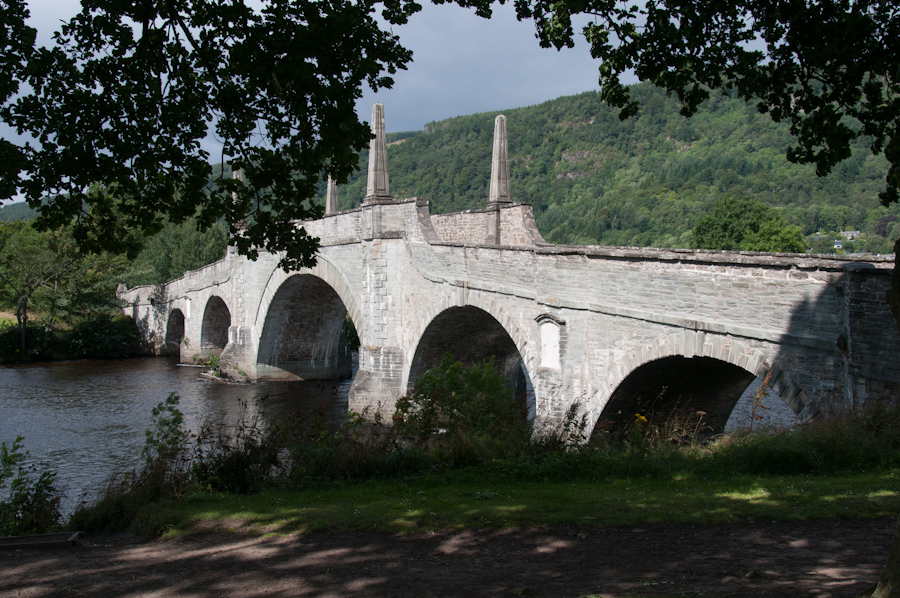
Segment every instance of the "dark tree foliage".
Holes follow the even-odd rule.
[[[369,143],[369,127],[356,119],[355,104],[364,83],[376,90],[393,84],[389,74],[405,66],[412,56],[376,19],[374,2],[367,0],[271,0],[261,4],[199,0],[117,2],[83,0],[81,12],[62,27],[52,48],[34,48],[34,31],[24,25],[27,12],[22,1],[0,3],[0,42],[6,42],[0,59],[5,77],[0,85],[1,119],[38,141],[16,147],[5,140],[0,148],[3,168],[0,198],[9,198],[21,189],[31,206],[40,211],[39,226],[50,227],[73,224],[73,232],[83,248],[137,252],[142,238],[161,229],[166,218],[177,223],[196,216],[205,228],[222,218],[229,223],[229,241],[253,259],[261,249],[283,253],[282,265],[293,268],[313,264],[317,242],[293,221],[316,216],[320,210],[309,201],[326,172],[341,182],[357,167],[358,151]],[[401,23],[420,6],[406,0],[390,1],[381,13],[389,24]],[[216,176],[201,142],[210,132],[225,145]],[[243,181],[228,176],[225,162],[243,170]],[[98,183],[104,193],[88,193]]]
[[[590,45],[592,56],[598,59],[602,99],[621,109],[622,119],[636,114],[640,106],[620,80],[623,74],[634,72],[640,81],[651,82],[680,98],[684,116],[692,116],[711,93],[734,91],[740,98],[757,102],[758,109],[779,121],[788,121],[797,142],[786,151],[792,161],[815,164],[819,176],[828,173],[837,164],[850,156],[850,141],[861,136],[871,137],[871,152],[884,152],[890,163],[882,203],[897,202],[900,183],[900,23],[900,6],[893,0],[653,0],[631,3],[608,0],[514,0],[518,19],[534,19],[540,44],[545,47],[573,47],[575,32],[571,18],[580,15],[591,19],[581,30]],[[489,17],[495,0],[434,0],[475,7],[478,14]]]
[[[0,79],[0,106],[5,105],[19,91],[27,62],[35,43],[36,31],[25,24],[28,13],[24,0],[3,0],[0,4],[0,71],[3,75]],[[15,196],[20,179],[20,174],[26,166],[25,156],[21,149],[5,139],[0,138],[0,200]]]
[[[882,236],[886,235],[888,226],[893,222],[898,222],[899,219],[894,214],[888,214],[881,217],[878,221],[875,227],[875,232]]]
[[[130,288],[138,285],[159,284],[181,277],[185,272],[198,269],[225,257],[227,242],[224,226],[218,223],[204,231],[198,230],[196,219],[190,219],[178,225],[167,223],[160,232],[145,241],[143,249],[131,263],[129,271],[124,278],[125,284]]]

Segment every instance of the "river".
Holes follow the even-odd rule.
[[[345,412],[351,380],[250,384],[226,384],[202,376],[203,368],[179,365],[171,358],[139,358],[112,361],[88,360],[5,366],[0,367],[0,441],[10,445],[17,435],[24,437],[24,446],[30,453],[29,463],[43,463],[55,470],[70,505],[81,496],[93,492],[115,471],[127,470],[137,464],[144,441],[144,433],[151,425],[151,409],[174,391],[180,396],[179,408],[185,415],[187,426],[195,430],[200,421],[236,422],[241,419],[257,418],[263,426],[297,412],[311,415],[320,410],[331,421],[338,421]]]

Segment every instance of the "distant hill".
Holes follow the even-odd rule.
[[[36,211],[29,207],[27,203],[23,202],[18,202],[0,206],[0,221],[4,222],[21,221],[26,221],[34,219],[37,215]]]
[[[887,213],[900,214],[900,208],[881,208],[876,195],[882,189],[888,162],[881,156],[872,157],[861,142],[851,157],[823,179],[815,176],[814,167],[791,164],[785,159],[785,149],[794,142],[787,126],[758,113],[752,105],[730,97],[712,98],[691,120],[680,116],[678,103],[650,84],[633,88],[642,108],[638,117],[624,121],[593,92],[553,100],[539,105],[503,111],[508,123],[512,200],[533,203],[538,226],[547,240],[558,243],[672,247],[687,246],[694,223],[724,194],[753,197],[779,209],[790,223],[799,225],[806,236],[821,230],[871,230]],[[484,113],[429,123],[424,131],[388,134],[388,167],[392,194],[398,198],[417,196],[429,197],[433,213],[444,213],[485,206],[488,194],[494,113]],[[362,154],[359,173],[338,189],[341,210],[357,206],[365,194],[367,153]],[[390,120],[390,106],[386,106],[386,118]]]
[[[725,194],[758,199],[780,211],[789,223],[798,225],[818,251],[832,250],[834,234],[811,236],[820,231],[862,230],[868,250],[890,252],[890,242],[900,236],[900,206],[881,207],[876,195],[883,189],[887,163],[883,156],[872,156],[861,139],[851,156],[826,177],[817,177],[812,166],[790,164],[784,152],[794,141],[787,126],[758,113],[753,105],[730,97],[716,97],[706,102],[691,120],[680,116],[678,103],[653,86],[644,84],[632,88],[642,107],[638,117],[624,121],[593,92],[560,98],[533,106],[507,110],[512,199],[533,204],[537,225],[547,240],[556,243],[672,247],[688,247],[693,226]],[[463,116],[427,124],[425,130],[388,134],[388,163],[391,191],[395,197],[429,197],[433,214],[484,207],[488,197],[494,118],[499,112]],[[361,153],[359,172],[338,189],[341,210],[358,206],[365,194],[368,152]],[[36,215],[24,202],[0,206],[0,221],[27,220]],[[324,205],[324,184],[318,201]],[[214,176],[223,167],[214,164]]]

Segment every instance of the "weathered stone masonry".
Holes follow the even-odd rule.
[[[514,377],[520,368],[534,394],[534,410],[539,424],[552,421],[577,401],[595,423],[615,391],[640,367],[684,356],[696,363],[727,363],[760,378],[771,372],[773,389],[801,416],[895,399],[900,389],[900,335],[885,301],[892,265],[886,257],[867,263],[835,257],[727,252],[549,245],[540,238],[528,205],[494,200],[487,209],[431,217],[426,199],[395,200],[388,197],[385,156],[374,165],[384,171],[361,207],[302,224],[322,244],[316,267],[288,274],[276,268],[279,256],[263,254],[253,263],[230,251],[223,260],[164,285],[120,291],[140,326],[149,352],[178,351],[183,362],[218,350],[228,372],[235,367],[253,378],[333,378],[347,375],[347,350],[338,333],[346,313],[354,323],[361,339],[359,367],[351,389],[350,406],[388,408],[422,370],[448,349],[472,361],[493,352]],[[202,339],[227,339],[224,347],[212,347]],[[203,318],[209,306],[215,307],[215,318]],[[722,398],[725,412],[737,398]]]

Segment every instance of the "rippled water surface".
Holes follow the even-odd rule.
[[[257,417],[265,425],[298,411],[306,413],[321,411],[330,419],[338,419],[345,410],[350,381],[247,384],[226,384],[201,377],[202,368],[179,366],[174,359],[149,358],[110,361],[89,360],[0,367],[0,441],[9,444],[18,436],[24,437],[25,448],[31,452],[31,462],[44,462],[56,469],[69,497],[73,499],[101,484],[114,470],[130,468],[136,463],[143,445],[145,431],[151,423],[151,409],[174,391],[181,397],[179,408],[192,428],[202,419],[235,422],[242,418]]]

